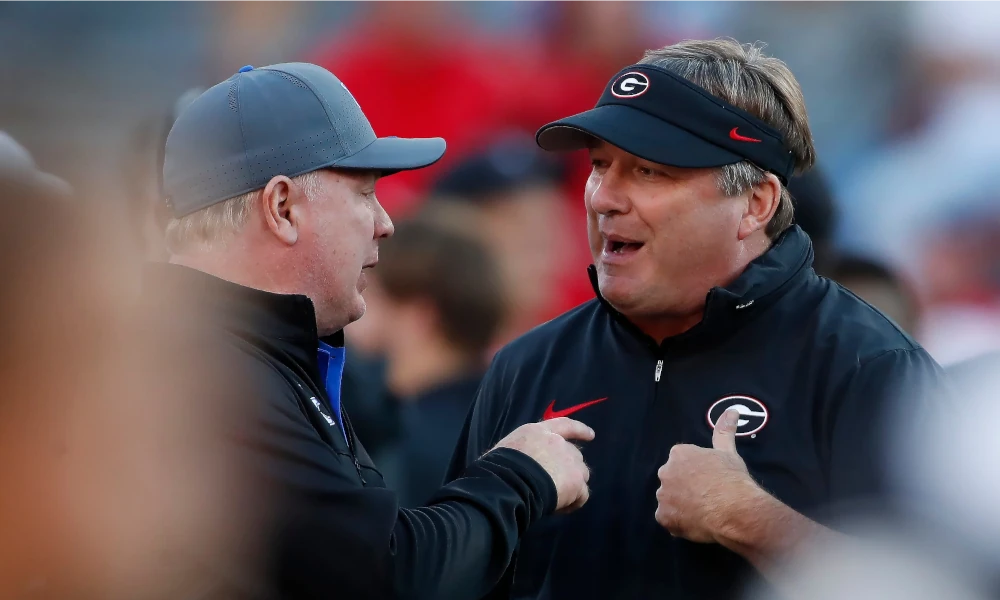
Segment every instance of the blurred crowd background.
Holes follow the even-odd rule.
[[[150,553],[165,552],[196,534],[222,544],[230,533],[205,514],[197,494],[184,494],[180,504],[164,501],[158,491],[194,485],[222,494],[216,476],[189,474],[190,458],[211,444],[210,425],[191,433],[184,408],[148,382],[160,371],[142,340],[144,319],[126,319],[143,261],[165,259],[159,173],[164,140],[174,117],[196,94],[246,66],[305,60],[325,66],[346,83],[380,135],[445,137],[449,149],[439,165],[381,180],[376,193],[397,225],[366,293],[368,316],[350,327],[344,401],[365,444],[407,506],[420,505],[437,486],[481,376],[496,348],[528,329],[591,298],[582,194],[589,167],[585,156],[553,157],[536,150],[532,133],[548,121],[592,107],[610,76],[652,48],[691,38],[733,37],[742,42],[766,42],[768,53],[786,61],[803,86],[818,152],[818,169],[791,182],[798,222],[814,239],[817,269],[880,308],[952,370],[968,372],[1000,350],[1000,3],[958,2],[454,2],[308,3],[286,2],[109,3],[12,2],[0,4],[0,116],[2,172],[29,164],[60,178],[34,203],[36,192],[4,184],[4,399],[0,424],[0,476],[24,481],[23,496],[1,494],[0,527],[45,551],[66,547],[64,529],[50,515],[88,515],[77,539],[96,541],[85,553],[108,568],[83,568],[95,590],[153,580],[131,542],[157,540]],[[45,479],[65,470],[66,443],[58,434],[36,435],[54,420],[81,434],[71,438],[86,448],[70,479]],[[20,574],[31,551],[0,555],[0,591],[11,573]],[[978,468],[997,467],[998,442],[992,442]],[[49,523],[54,538],[39,534],[36,523]],[[59,498],[60,507],[43,505],[37,498]],[[975,410],[997,410],[987,397]],[[93,487],[103,476],[115,486]],[[961,505],[962,493],[943,499]]]

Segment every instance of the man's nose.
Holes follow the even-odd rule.
[[[598,214],[605,215],[628,212],[630,205],[621,173],[613,167],[608,169],[596,180],[591,182],[591,186],[589,202],[592,209]]]
[[[375,204],[375,223],[374,238],[377,239],[387,238],[393,235],[394,231],[394,226],[391,219],[380,203],[376,199]]]

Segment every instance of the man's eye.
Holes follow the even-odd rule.
[[[605,168],[606,166],[606,161],[605,161],[601,159],[594,158],[592,159],[591,160],[592,166],[596,168]]]

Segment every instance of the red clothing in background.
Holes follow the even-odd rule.
[[[428,168],[395,175],[379,183],[379,195],[387,211],[394,216],[407,213],[437,176],[460,155],[502,130],[517,126],[533,131],[539,121],[525,114],[525,96],[533,94],[520,83],[527,80],[531,69],[527,62],[499,44],[458,35],[436,42],[433,46],[415,45],[405,39],[378,34],[362,24],[362,29],[335,46],[322,49],[311,59],[337,75],[353,93],[379,136],[420,137],[444,137],[449,147],[442,161]]]

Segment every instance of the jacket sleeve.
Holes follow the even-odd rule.
[[[280,376],[265,387],[269,391],[262,405],[259,427],[254,428],[246,442],[267,483],[280,494],[275,512],[272,577],[286,596],[301,598],[408,598],[449,599],[478,598],[490,590],[505,571],[518,539],[530,524],[555,509],[556,491],[550,478],[536,462],[520,452],[502,448],[473,461],[454,480],[439,491],[428,506],[412,510],[400,509],[395,493],[384,488],[364,488],[355,480],[353,463],[322,441],[302,412],[290,387]]]
[[[889,465],[893,442],[901,431],[916,420],[929,418],[950,403],[950,388],[943,370],[923,348],[889,350],[860,363],[851,371],[845,385],[840,388],[829,434],[829,490],[832,503],[837,512],[856,510],[884,510],[898,491],[892,483],[894,478]]]

